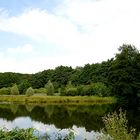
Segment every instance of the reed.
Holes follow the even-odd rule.
[[[15,103],[13,102],[20,103],[34,103],[43,104],[52,103],[57,104],[57,103],[74,104],[98,104],[115,103],[116,101],[117,100],[113,97],[105,97],[89,96],[47,96],[43,95],[29,96],[29,97],[25,95],[1,95],[0,98],[0,102],[11,102]]]

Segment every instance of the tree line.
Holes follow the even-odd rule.
[[[17,86],[20,94],[25,94],[26,90],[30,87],[34,88],[36,93],[39,92],[47,92],[48,89],[48,94],[52,95],[54,93],[58,93],[61,95],[89,95],[108,96],[112,95],[118,97],[118,99],[126,100],[130,102],[138,102],[140,95],[140,54],[138,50],[134,45],[124,44],[118,48],[119,52],[115,56],[115,57],[102,62],[101,63],[87,64],[83,67],[78,67],[74,68],[66,66],[59,66],[54,69],[49,69],[33,74],[26,74],[6,72],[4,73],[0,73],[0,88],[1,88],[0,92],[4,88],[12,87],[15,83]]]

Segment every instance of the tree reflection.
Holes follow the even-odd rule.
[[[17,114],[16,113],[18,109],[19,105],[15,104],[10,104],[10,108],[13,114]]]
[[[8,119],[12,121],[13,120],[17,117],[22,116],[29,116],[32,120],[41,122],[45,124],[54,124],[56,127],[61,129],[66,128],[72,128],[74,124],[75,125],[78,127],[85,127],[87,131],[96,130],[100,130],[103,126],[102,120],[102,116],[103,116],[109,112],[112,112],[112,109],[115,107],[112,105],[93,105],[89,106],[85,105],[48,105],[44,106],[38,105],[37,106],[31,105],[19,105],[13,104],[7,105],[9,104],[5,105],[0,105],[0,117]]]

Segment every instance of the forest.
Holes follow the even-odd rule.
[[[36,94],[58,95],[65,96],[88,96],[95,95],[103,97],[106,96],[113,96],[117,97],[120,101],[124,101],[127,103],[139,103],[140,93],[140,54],[138,50],[134,45],[124,44],[118,48],[118,53],[116,53],[114,58],[109,59],[100,63],[87,64],[83,67],[78,67],[74,68],[67,66],[59,66],[54,69],[47,69],[43,71],[33,74],[25,74],[8,72],[0,73],[0,95],[19,94],[24,95],[28,89],[28,93],[33,92]],[[19,92],[15,92],[16,89]]]

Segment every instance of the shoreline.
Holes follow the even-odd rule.
[[[18,95],[1,95],[0,98],[0,102],[3,103],[14,103],[31,104],[101,104],[116,103],[116,98],[114,97],[105,97],[89,96],[41,96],[43,95],[39,96],[40,95],[34,96]]]

